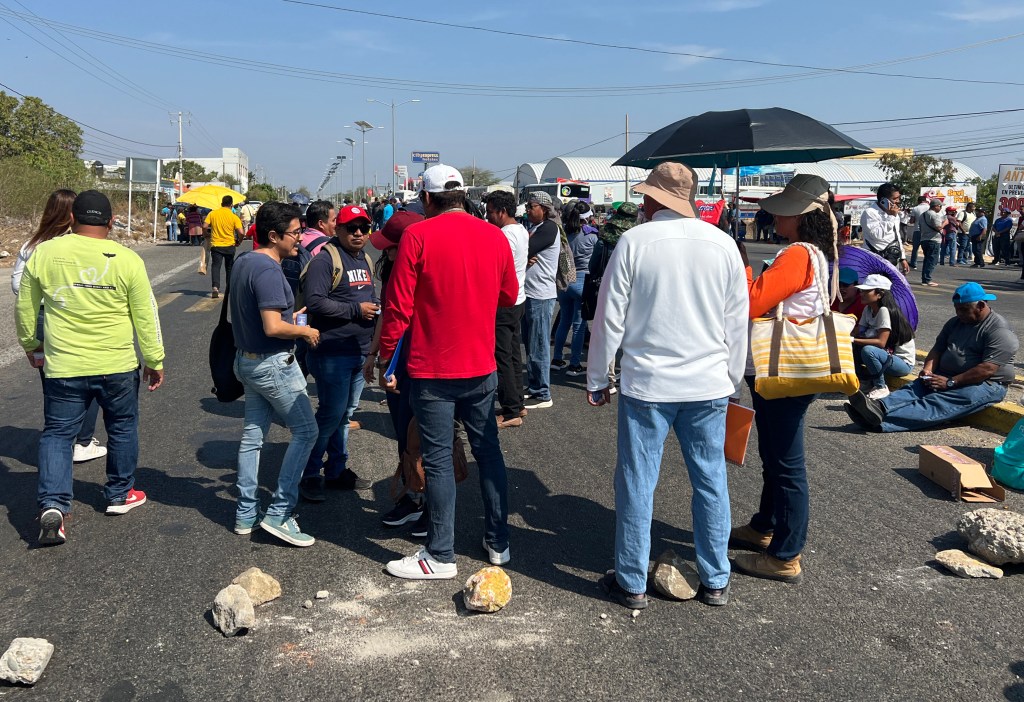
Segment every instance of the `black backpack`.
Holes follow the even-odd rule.
[[[589,321],[594,319],[596,312],[598,297],[603,276],[612,252],[612,248],[602,241],[599,262],[595,271],[587,275],[585,279],[581,296],[581,315],[583,319]]]
[[[296,256],[291,258],[283,259],[281,263],[283,273],[290,286],[294,296],[298,299],[300,290],[301,275],[308,265],[313,256],[311,251],[323,243],[330,241],[330,237],[324,235],[312,241],[308,248],[300,243],[298,248],[298,252]]]
[[[244,387],[235,375],[233,367],[237,350],[233,336],[231,324],[227,319],[230,290],[230,286],[225,292],[219,322],[211,336],[209,348],[209,362],[212,379],[214,384],[211,391],[220,402],[232,402],[244,395]]]

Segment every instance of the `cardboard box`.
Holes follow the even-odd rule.
[[[987,474],[985,466],[949,446],[921,445],[919,449],[919,472],[937,484],[950,491],[951,496],[955,499],[973,503],[985,503],[1000,502],[1005,499],[1005,490]]]

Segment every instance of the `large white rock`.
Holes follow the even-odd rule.
[[[231,582],[240,586],[246,590],[253,604],[257,606],[275,599],[281,596],[282,590],[279,582],[274,578],[256,567],[252,567],[242,573]]]
[[[1024,515],[1006,510],[988,508],[962,514],[957,526],[958,532],[967,540],[969,550],[991,564],[997,565],[1024,563]]]
[[[15,638],[8,649],[0,658],[0,679],[17,684],[33,685],[38,681],[46,667],[54,651],[54,646],[45,639],[39,638]]]
[[[243,632],[255,625],[255,615],[252,601],[246,590],[239,585],[231,584],[226,587],[217,594],[213,607],[213,617],[215,625],[226,636],[233,636]]]
[[[938,562],[953,573],[963,578],[993,578],[997,579],[1003,577],[1003,571],[999,568],[983,562],[958,549],[949,549],[937,553],[935,557]]]
[[[653,570],[653,578],[655,589],[665,597],[678,600],[688,600],[695,597],[700,584],[699,575],[689,564],[676,554],[673,550],[669,549],[659,556]]]

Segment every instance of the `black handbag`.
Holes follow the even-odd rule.
[[[587,321],[592,321],[595,317],[600,287],[611,253],[610,248],[602,242],[598,268],[593,273],[589,273],[584,280],[581,298],[581,317]]]
[[[211,391],[220,402],[233,402],[244,395],[244,387],[235,375],[234,364],[237,350],[234,339],[231,324],[227,319],[230,290],[230,286],[225,292],[219,321],[211,336],[209,348],[209,362],[212,379],[214,384]]]

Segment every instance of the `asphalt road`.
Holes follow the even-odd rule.
[[[241,429],[242,403],[220,404],[211,395],[205,351],[218,309],[205,298],[209,280],[192,273],[193,249],[161,245],[143,253],[156,286],[168,353],[166,386],[141,398],[141,454],[137,478],[150,503],[120,518],[102,515],[103,460],[75,467],[75,505],[64,547],[36,549],[35,462],[42,417],[39,379],[12,345],[11,296],[0,293],[0,417],[0,648],[16,636],[47,637],[57,648],[43,678],[33,689],[0,686],[0,700],[45,700],[567,699],[790,700],[1024,700],[1024,570],[1011,569],[1003,580],[963,580],[944,573],[932,560],[937,549],[961,546],[954,527],[958,516],[971,509],[916,474],[918,443],[949,444],[988,464],[1001,436],[963,426],[912,435],[867,436],[850,427],[839,398],[818,399],[809,413],[806,432],[812,513],[803,584],[794,587],[734,575],[731,604],[721,609],[657,599],[636,620],[600,595],[595,581],[612,564],[615,409],[586,406],[581,379],[555,375],[554,408],[532,412],[524,426],[500,435],[509,467],[513,601],[495,615],[469,615],[460,607],[460,582],[485,564],[479,542],[483,523],[474,469],[459,491],[457,532],[458,580],[421,583],[396,580],[382,572],[382,564],[417,548],[405,530],[381,529],[395,454],[381,392],[367,389],[358,416],[365,429],[352,434],[353,468],[375,482],[372,492],[334,494],[324,505],[299,505],[301,527],[319,539],[310,550],[282,546],[260,533],[244,537],[231,533],[235,452]],[[244,637],[226,639],[211,626],[208,613],[216,592],[253,564],[280,579],[285,594],[257,610],[258,626]],[[689,491],[676,440],[670,439],[656,500],[652,557],[668,547],[693,560]],[[973,277],[1001,294],[995,307],[1021,327],[1018,271],[939,268],[940,289],[920,290],[922,348],[951,313],[949,297],[955,284]],[[757,502],[762,479],[754,449],[746,466],[729,468],[734,523],[746,521]],[[265,448],[263,485],[271,485],[289,437],[275,425]],[[332,594],[307,610],[300,605],[323,588]],[[1024,496],[1013,492],[1006,507],[1024,512]],[[752,244],[752,253],[768,256],[772,248]]]

